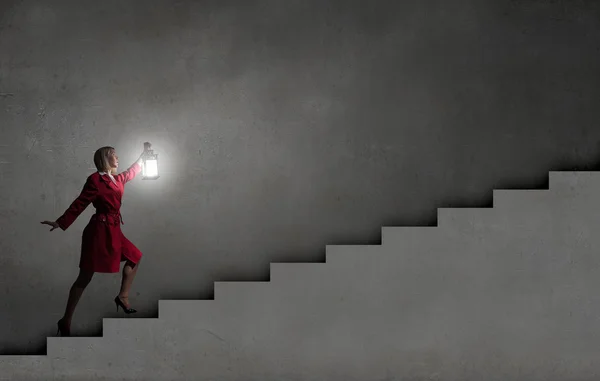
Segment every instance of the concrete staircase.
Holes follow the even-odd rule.
[[[528,380],[600,380],[600,172],[550,172],[549,190],[495,190],[493,208],[439,208],[437,227],[383,227],[381,245],[327,245],[327,263],[272,263],[270,282],[215,282],[215,300],[159,300],[159,319],[103,319],[104,337],[48,338],[47,356],[0,356],[0,380],[208,380],[223,381],[316,380],[339,381],[392,380]]]

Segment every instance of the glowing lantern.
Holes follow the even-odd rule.
[[[158,154],[155,154],[151,148],[151,144],[147,141],[144,145],[144,151],[145,153],[143,158],[142,175],[142,180],[154,180],[159,178],[158,167]]]

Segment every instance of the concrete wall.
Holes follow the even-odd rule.
[[[130,182],[123,199],[124,232],[145,254],[133,290],[132,301],[142,317],[157,317],[157,300],[211,298],[214,280],[268,280],[269,261],[325,261],[325,244],[380,243],[382,225],[434,224],[437,206],[490,206],[492,188],[543,186],[549,169],[594,167],[598,157],[599,39],[598,8],[592,1],[569,5],[539,1],[463,2],[255,1],[55,1],[26,1],[1,2],[0,36],[0,354],[43,354],[47,336],[53,334],[77,270],[81,233],[93,210],[87,210],[67,232],[49,232],[38,221],[57,218],[80,191],[86,176],[93,171],[92,155],[96,147],[115,145],[125,167],[138,156],[144,141],[150,141],[160,156],[162,176],[158,182]],[[115,317],[112,300],[118,289],[119,275],[98,275],[87,290],[75,316],[73,331],[81,335],[99,335],[103,317]]]

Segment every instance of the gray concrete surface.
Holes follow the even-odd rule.
[[[48,356],[0,356],[0,380],[188,380],[474,380],[595,380],[600,374],[596,359],[600,336],[600,297],[596,291],[600,285],[600,233],[600,172],[554,172],[547,191],[498,193],[503,199],[503,205],[485,209],[445,209],[439,226],[419,229],[418,239],[406,240],[403,227],[385,227],[382,245],[327,245],[327,263],[272,263],[270,282],[216,282],[214,300],[160,300],[158,319],[104,319],[104,337],[48,338]]]
[[[161,160],[161,180],[152,183],[136,180],[128,185],[123,201],[124,232],[145,254],[131,297],[142,318],[158,317],[158,299],[210,299],[215,281],[268,281],[270,262],[324,262],[326,244],[376,244],[387,237],[381,226],[435,224],[437,207],[490,206],[493,188],[532,188],[543,186],[549,169],[595,169],[598,157],[599,41],[598,4],[586,1],[565,3],[536,1],[462,2],[259,1],[241,2],[187,1],[60,1],[51,3],[25,0],[0,3],[0,355],[45,354],[46,337],[53,335],[77,269],[81,233],[92,210],[86,211],[67,232],[48,232],[38,221],[57,218],[75,197],[93,168],[92,153],[106,143],[117,147],[123,167],[135,159],[144,141],[151,141]],[[74,320],[73,331],[80,336],[101,335],[103,318],[117,318],[112,300],[118,289],[119,276],[97,276],[85,293]],[[396,240],[396,244],[418,245],[431,227],[397,229],[396,233],[413,240]],[[480,211],[462,211],[458,220],[441,212],[439,216],[461,222]],[[212,305],[206,300],[185,305]]]

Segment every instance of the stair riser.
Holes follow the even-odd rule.
[[[536,210],[547,208],[552,206],[552,203],[558,196],[548,190],[509,190],[493,190],[493,209],[499,213],[505,212],[507,210],[518,212],[529,213]]]
[[[70,359],[79,358],[84,358],[89,356],[89,354],[102,347],[103,343],[104,337],[47,337],[47,355],[51,358],[66,358]]]
[[[159,300],[159,311],[158,318],[161,320],[175,319],[180,318],[182,314],[187,314],[195,316],[204,316],[215,308],[215,300]]]
[[[497,211],[492,208],[438,208],[438,227],[445,230],[449,229],[467,231],[471,230],[476,231],[483,229],[488,225],[494,221],[495,213]]]
[[[103,337],[116,337],[120,336],[137,337],[151,335],[162,324],[158,319],[148,318],[103,318]]]
[[[382,242],[381,246],[388,247],[403,248],[405,244],[408,248],[418,247],[420,244],[429,240],[432,234],[436,234],[439,229],[437,226],[431,227],[427,227],[423,226],[415,227],[399,226],[401,227],[382,227]]]
[[[359,260],[362,258],[367,258],[371,260],[378,260],[384,250],[383,245],[328,245],[326,248],[326,263],[331,266],[335,266],[336,264],[350,261]]]
[[[270,283],[278,285],[287,282],[293,281],[296,279],[300,279],[304,281],[312,275],[315,275],[326,270],[328,263],[270,263]]]
[[[214,287],[214,299],[217,304],[228,303],[232,300],[265,298],[263,297],[268,294],[270,286],[272,286],[270,282],[215,282]]]
[[[597,172],[589,171],[551,171],[549,174],[549,189],[555,192],[559,192],[564,195],[571,194],[592,195],[597,195],[600,190],[600,177]]]

